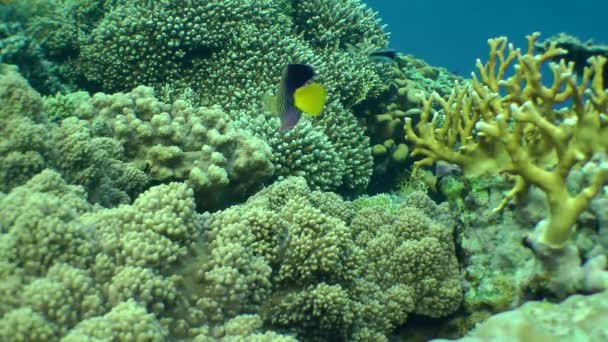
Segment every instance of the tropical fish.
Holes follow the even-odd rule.
[[[298,122],[303,112],[304,113],[311,116],[319,116],[323,110],[326,99],[326,91],[323,85],[312,81],[315,74],[313,67],[306,64],[288,64],[280,83],[276,97],[276,111],[281,120],[281,130],[286,131],[294,127]]]
[[[435,165],[435,175],[437,178],[441,178],[450,175],[459,174],[463,173],[461,167],[455,164],[446,162],[444,161],[437,161]]]
[[[394,62],[397,56],[397,51],[393,49],[380,49],[382,50],[377,50],[373,51],[368,54],[370,59],[371,60],[375,62],[381,62],[390,63]]]
[[[369,46],[354,45],[349,43],[345,43],[346,50],[352,53],[359,54],[363,54],[368,57],[370,61],[374,62],[383,63],[391,63],[395,62],[398,54],[398,50],[388,48],[380,49]]]

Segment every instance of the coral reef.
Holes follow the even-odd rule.
[[[477,327],[466,337],[456,340],[463,342],[502,341],[506,340],[519,342],[530,341],[585,340],[593,341],[605,339],[608,333],[605,327],[607,322],[608,312],[606,305],[608,298],[608,292],[603,292],[598,294],[586,296],[580,295],[573,296],[561,303],[557,304],[540,301],[529,302],[514,310],[505,312],[492,317]],[[448,340],[432,340],[436,342],[445,342]]]
[[[605,291],[608,287],[608,273],[606,269],[606,252],[607,248],[605,216],[606,188],[592,200],[589,207],[578,218],[576,224],[577,228],[561,255],[550,260],[537,260],[529,248],[522,243],[522,239],[533,225],[547,216],[546,197],[541,189],[532,187],[517,205],[507,205],[500,213],[493,210],[501,202],[511,183],[507,177],[500,175],[468,176],[464,175],[442,178],[440,184],[447,180],[462,189],[460,195],[449,200],[460,223],[456,231],[456,240],[459,247],[459,260],[463,275],[464,299],[460,317],[456,317],[453,322],[461,335],[493,314],[518,307],[527,301],[541,298],[552,301],[559,301],[579,292],[585,294]],[[592,163],[585,168],[573,170],[567,179],[567,188],[574,194],[582,190],[594,176]]]
[[[292,334],[302,340],[335,338],[353,340],[385,340],[395,327],[406,322],[409,314],[441,318],[455,311],[463,300],[452,235],[453,221],[446,206],[438,206],[422,193],[413,194],[401,203],[397,212],[371,201],[355,205],[334,194],[310,190],[303,178],[288,178],[264,189],[243,204],[210,214],[196,214],[194,192],[184,183],[170,183],[150,188],[129,205],[106,209],[88,203],[82,187],[69,185],[54,171],[46,170],[0,198],[0,242],[2,297],[0,301],[2,336],[75,340],[86,338],[121,339],[130,336],[150,340],[164,340],[171,337],[199,340],[228,339],[232,336],[250,336],[254,339],[276,338],[284,341],[294,340],[271,330]]]
[[[392,213],[383,206],[365,205],[358,210],[352,205],[326,193],[310,192],[302,178],[288,178],[251,197],[246,204],[210,216],[211,234],[217,241],[211,240],[209,245],[228,244],[237,250],[249,246],[258,257],[262,257],[273,269],[272,292],[269,287],[259,312],[272,326],[294,332],[302,339],[386,340],[388,334],[395,326],[405,323],[410,313],[433,317],[442,317],[458,308],[462,297],[450,227],[453,223],[444,207],[436,207],[425,195],[416,195],[404,203],[398,213]],[[431,220],[428,215],[445,218],[437,221]],[[217,284],[205,284],[204,288],[217,288]],[[379,310],[384,312],[381,316],[375,315]],[[254,264],[255,256],[248,264]]]
[[[608,45],[604,44],[598,44],[590,40],[583,42],[576,37],[565,33],[561,33],[548,38],[540,42],[535,42],[536,51],[543,52],[554,46],[565,50],[565,53],[558,57],[574,63],[574,69],[579,75],[583,75],[585,66],[590,57],[601,56],[608,58]],[[608,79],[608,65],[604,65],[603,72],[603,79]]]
[[[328,105],[322,118],[306,120],[287,132],[277,131],[278,118],[265,116],[261,114],[254,118],[244,115],[239,118],[236,125],[251,131],[255,135],[268,143],[272,151],[272,161],[275,167],[275,176],[280,180],[290,176],[300,176],[305,178],[310,186],[315,190],[334,191],[340,191],[346,193],[358,193],[367,187],[373,167],[368,138],[359,127],[355,118],[337,102],[333,102]]]
[[[606,47],[562,34],[539,43],[537,34],[528,35],[527,51],[516,49],[503,37],[489,40],[489,58],[469,80],[388,48],[388,35],[375,12],[359,0],[185,0],[175,1],[18,0],[0,2],[0,292],[0,341],[383,341],[465,336],[464,341],[505,340],[605,339],[608,278],[608,104]],[[327,101],[320,116],[304,115],[291,130],[281,130],[272,100],[288,63],[311,64],[315,78],[327,91]],[[435,164],[434,172],[421,168]],[[376,58],[383,52],[392,58]]]
[[[3,139],[0,143],[0,176],[2,180],[0,190],[7,191],[23,183],[45,168],[54,168],[60,171],[69,182],[86,186],[90,202],[109,205],[128,202],[148,184],[148,177],[140,170],[124,161],[122,147],[119,142],[103,137],[94,137],[86,124],[72,117],[59,125],[50,122],[45,110],[45,103],[38,93],[34,91],[18,73],[15,67],[3,64],[0,67],[0,96],[4,104],[0,109]]]
[[[46,169],[24,185],[18,187],[2,198],[0,214],[2,231],[1,242],[3,294],[14,294],[15,298],[3,297],[1,306],[3,334],[13,337],[21,336],[25,340],[45,337],[51,342],[64,335],[83,334],[97,337],[127,335],[145,336],[155,331],[152,327],[157,326],[159,337],[167,334],[153,314],[159,314],[175,301],[172,278],[159,278],[160,273],[174,263],[198,234],[192,191],[184,185],[175,183],[154,188],[138,198],[134,205],[102,210],[88,203],[86,193],[82,187],[67,185],[58,173]],[[124,324],[130,315],[137,324]],[[130,265],[143,265],[146,269],[139,270]],[[146,305],[152,313],[146,313]]]
[[[420,122],[413,126],[411,119],[406,119],[406,139],[416,145],[412,154],[425,156],[416,165],[430,165],[439,160],[457,164],[470,174],[489,172],[506,172],[514,176],[515,184],[496,209],[501,210],[511,200],[521,195],[532,186],[537,186],[547,195],[548,218],[539,222],[529,242],[532,248],[540,253],[548,252],[541,247],[558,248],[564,245],[570,236],[577,218],[586,208],[608,178],[608,163],[604,160],[608,147],[608,128],[605,111],[608,104],[608,92],[604,89],[602,73],[606,58],[594,56],[585,70],[583,80],[577,83],[574,73],[574,63],[552,63],[553,80],[551,85],[545,86],[541,81],[541,69],[544,63],[566,52],[554,45],[542,54],[534,55],[532,51],[538,34],[528,36],[528,53],[522,53],[507,45],[506,38],[490,39],[490,57],[487,64],[478,63],[480,78],[475,77],[470,85],[466,84],[456,88],[447,100],[435,94],[424,100],[424,107]],[[579,165],[588,163],[597,164],[595,175],[589,184],[577,194],[569,194],[564,182],[568,174]],[[444,121],[440,126],[438,116],[432,113],[434,103],[444,110]],[[518,62],[513,74],[506,78],[506,73],[513,62]]]
[[[366,129],[366,133],[370,138],[374,160],[374,171],[371,188],[378,192],[392,188],[403,175],[403,171],[412,161],[410,154],[410,148],[404,138],[404,128],[405,118],[411,118],[414,122],[418,122],[422,109],[422,102],[420,95],[425,97],[434,92],[443,96],[448,95],[455,84],[464,81],[460,77],[449,72],[445,68],[432,67],[422,60],[409,55],[398,54],[391,66],[391,91],[380,98],[374,98],[364,101],[353,109],[359,121]]]
[[[602,69],[606,60],[601,57],[590,58],[580,81],[575,78],[575,63],[549,63],[552,76],[547,86],[541,72],[541,67],[551,60],[559,60],[566,51],[551,45],[541,54],[535,55],[532,50],[537,38],[536,34],[528,37],[528,51],[524,53],[509,46],[504,38],[490,39],[490,58],[487,64],[478,63],[480,78],[474,77],[471,83],[459,84],[446,99],[434,93],[424,100],[420,122],[406,121],[406,139],[414,144],[413,154],[424,156],[415,164],[420,167],[443,161],[454,163],[464,170],[464,177],[451,176],[440,179],[439,189],[459,212],[462,228],[458,229],[458,239],[461,249],[465,291],[464,316],[454,321],[463,333],[493,313],[515,307],[532,298],[549,298],[560,300],[571,294],[604,291],[607,284],[606,260],[603,224],[603,210],[598,208],[605,200],[607,169],[605,157],[608,148],[605,113],[607,93],[604,89]],[[536,231],[531,235],[528,228],[536,224]],[[452,190],[458,188],[458,195],[452,196]]]
[[[366,189],[372,170],[371,148],[363,130],[352,116],[351,108],[366,99],[376,97],[388,89],[389,66],[369,61],[368,55],[346,48],[353,45],[368,49],[386,47],[388,38],[375,13],[357,1],[288,1],[268,0],[250,3],[218,1],[188,1],[183,4],[164,2],[152,5],[146,0],[105,2],[54,0],[35,9],[16,7],[23,17],[18,24],[26,27],[22,38],[29,41],[50,71],[28,76],[33,82],[34,76],[59,78],[66,84],[62,89],[83,89],[91,92],[126,93],[141,85],[152,87],[159,101],[173,105],[184,91],[190,91],[191,107],[221,108],[228,116],[227,120],[242,119],[247,127],[272,148],[273,159],[278,165],[276,179],[294,175],[304,176],[318,189],[355,193]],[[282,145],[283,137],[278,135],[276,122],[264,108],[262,99],[274,92],[287,62],[310,63],[316,68],[318,80],[327,88],[332,103],[320,119],[310,122],[317,133],[302,138],[308,142]],[[183,156],[176,149],[157,148],[153,163],[161,164],[149,181],[180,180],[190,176],[182,174],[193,165],[189,153],[194,151],[186,149]],[[227,179],[236,176],[237,170],[226,170],[233,160],[226,155],[226,161],[205,162],[200,172],[196,171],[189,177],[193,184],[218,194],[225,192]],[[248,147],[236,148],[258,156],[260,175],[251,177],[249,184],[229,187],[236,191],[226,197],[238,197],[272,173],[271,166],[264,164],[265,145],[245,136]],[[72,115],[85,118],[72,106],[87,100],[59,93],[46,107],[50,119],[58,123]],[[122,203],[132,198],[136,191],[123,189],[118,183],[105,203]],[[172,174],[166,168],[173,160],[184,165]],[[322,156],[318,158],[301,158],[308,150],[318,150]],[[328,153],[338,161],[335,168],[327,168]],[[47,86],[40,86],[44,94],[56,92]],[[142,168],[142,160],[133,162],[127,155],[128,162]],[[210,200],[212,206],[224,201],[219,198]],[[135,138],[134,143],[153,142]],[[210,171],[206,169],[209,164],[219,166]],[[322,38],[316,35],[317,30],[325,32]],[[182,141],[171,145],[184,148]],[[312,129],[302,127],[305,135]],[[115,160],[126,159],[113,154]],[[94,129],[90,132],[96,137],[98,133]],[[90,160],[89,165],[99,164]]]
[[[152,88],[141,86],[128,93],[118,93],[110,95],[98,93],[91,97],[80,93],[70,94],[45,100],[46,112],[59,113],[52,116],[66,115],[84,119],[77,122],[74,118],[62,120],[62,127],[73,121],[85,126],[79,129],[80,133],[90,130],[93,137],[102,137],[116,143],[127,161],[138,170],[143,170],[152,182],[162,183],[172,181],[186,180],[196,192],[198,207],[209,208],[223,206],[233,200],[242,198],[272,175],[274,169],[270,159],[270,150],[266,144],[246,131],[233,128],[229,116],[217,107],[194,107],[188,100],[180,99],[169,105],[157,99]]]
[[[337,1],[295,1],[267,0],[248,3],[237,1],[208,1],[198,0],[181,3],[163,2],[151,6],[147,0],[102,2],[53,0],[54,5],[31,14],[31,24],[37,37],[44,37],[44,52],[60,65],[70,64],[71,79],[84,78],[89,84],[82,84],[87,90],[112,92],[127,91],[141,84],[151,86],[159,90],[167,84],[177,88],[192,87],[200,97],[203,106],[219,105],[227,111],[238,109],[254,109],[262,94],[274,90],[286,61],[311,63],[318,68],[321,79],[344,105],[354,104],[369,96],[379,93],[383,89],[382,66],[369,64],[365,55],[349,54],[345,49],[345,43],[383,48],[387,43],[387,36],[374,12],[354,0]],[[316,35],[317,30],[323,32],[322,38]]]
[[[26,181],[46,167],[46,151],[48,147],[48,133],[41,119],[42,102],[39,96],[18,73],[16,67],[0,63],[0,101],[2,105],[0,109],[0,134],[3,138],[0,142],[0,191],[6,191]]]
[[[193,107],[186,99],[178,99],[172,104],[166,104],[157,99],[152,88],[141,86],[128,93],[106,94],[98,93],[91,97],[86,91],[41,98],[13,68],[2,64],[0,76],[0,96],[5,104],[0,110],[3,139],[0,145],[1,179],[0,190],[7,191],[23,183],[46,167],[57,169],[69,183],[86,186],[90,202],[109,206],[129,202],[151,184],[185,180],[196,192],[199,208],[221,207],[243,198],[273,175],[274,167],[271,161],[271,151],[265,143],[248,132],[234,128],[228,115],[218,108]]]
[[[13,21],[8,19],[0,24],[0,63],[14,64],[18,66],[21,74],[25,76],[34,89],[49,94],[61,91],[65,91],[69,88],[62,84],[57,71],[51,63],[46,60],[41,48],[33,38],[27,35],[22,23]]]

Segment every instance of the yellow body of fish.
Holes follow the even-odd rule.
[[[294,105],[302,112],[311,116],[316,116],[320,115],[326,102],[327,93],[324,86],[318,83],[311,83],[299,88],[294,93]],[[276,115],[280,113],[277,103],[277,99],[278,95],[265,94],[262,98],[262,105],[263,109]]]
[[[294,106],[304,113],[312,116],[316,116],[320,115],[322,111],[325,104],[326,98],[326,90],[321,84],[317,83],[310,83],[297,89],[294,93]]]

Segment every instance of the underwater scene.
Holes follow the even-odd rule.
[[[319,0],[0,0],[0,342],[27,341],[101,342],[212,341],[235,342],[313,341],[348,342],[418,341],[583,342],[608,341],[608,38],[605,34],[606,5],[597,6],[577,30],[557,15],[546,33],[525,24],[526,12],[511,31],[497,19],[495,28],[483,30],[493,20],[462,18],[463,26],[441,25],[441,17],[408,22],[405,5],[395,1]],[[504,3],[501,13],[514,20],[521,7]],[[412,2],[411,16],[420,13],[423,2]],[[476,35],[460,32],[466,24]],[[572,11],[574,17],[592,9]]]

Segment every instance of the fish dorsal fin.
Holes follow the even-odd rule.
[[[326,100],[326,90],[321,84],[313,82],[305,85],[296,89],[294,93],[294,104],[296,108],[305,113],[309,115],[314,116],[320,115],[324,107]]]
[[[276,110],[279,116],[287,111],[290,107],[294,105],[294,91],[310,82],[314,76],[314,70],[311,65],[303,64],[288,64],[282,76],[276,96]]]

